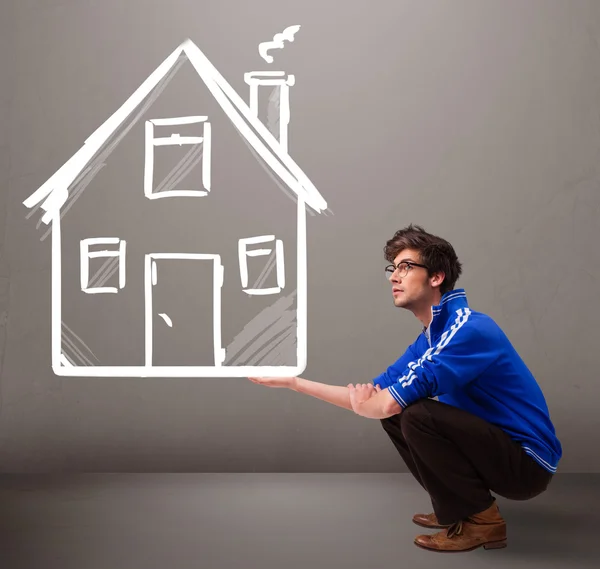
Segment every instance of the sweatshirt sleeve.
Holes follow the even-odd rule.
[[[422,398],[434,397],[452,392],[463,387],[475,379],[492,364],[499,356],[497,344],[490,334],[482,334],[466,320],[460,324],[456,324],[444,333],[437,344],[428,349],[420,359],[409,362],[403,371],[389,387],[389,392],[403,408]]]
[[[418,337],[413,344],[409,346],[401,357],[387,368],[387,369],[378,376],[373,379],[373,385],[379,385],[383,390],[395,383],[402,374],[411,361],[417,360],[417,356],[414,348],[418,340]]]

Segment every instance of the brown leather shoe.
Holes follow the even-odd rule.
[[[416,537],[414,543],[418,546],[428,550],[442,552],[463,552],[470,551],[482,546],[486,549],[493,549],[506,547],[507,541],[506,523],[500,514],[496,502],[483,512],[472,515],[465,519],[457,522],[444,530],[431,535],[420,535]]]
[[[415,514],[412,519],[413,523],[420,526],[427,528],[437,528],[441,529],[446,528],[450,526],[450,524],[442,525],[438,520],[435,513],[428,514]]]

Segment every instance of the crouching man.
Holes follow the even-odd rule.
[[[507,543],[506,525],[491,491],[507,499],[527,500],[545,491],[557,469],[562,453],[544,396],[536,380],[507,337],[491,317],[470,308],[464,289],[454,288],[463,269],[451,244],[417,226],[411,225],[396,232],[383,249],[389,264],[384,270],[391,285],[394,305],[412,312],[422,325],[420,333],[399,359],[369,383],[343,386],[328,385],[298,377],[248,378],[255,383],[272,387],[285,387],[353,411],[363,417],[380,420],[384,429],[414,477],[430,496],[433,512],[413,515],[414,524],[442,531],[416,536],[415,545],[435,551],[469,551],[482,546],[487,549],[505,547]]]

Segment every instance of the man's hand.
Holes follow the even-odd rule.
[[[375,386],[371,384],[357,384],[356,387],[349,383],[348,387],[350,403],[353,411],[360,416],[373,419],[382,419],[401,412],[401,408],[395,401],[387,389],[382,390],[379,386]],[[395,407],[399,408],[396,411]]]
[[[296,387],[297,381],[297,377],[248,377],[248,379],[254,383],[262,385],[269,387],[280,388],[288,388],[294,390]]]
[[[353,410],[358,413],[362,404],[381,391],[380,386],[371,384],[356,384],[356,386],[350,383],[348,386],[351,405]]]

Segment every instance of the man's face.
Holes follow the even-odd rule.
[[[433,293],[433,287],[429,284],[428,272],[426,268],[412,265],[404,265],[403,263],[415,263],[422,264],[419,253],[415,250],[405,249],[398,254],[395,258],[393,264],[399,268],[390,275],[389,280],[392,285],[393,302],[396,307],[401,307],[407,309],[420,308],[422,305],[430,303]]]

